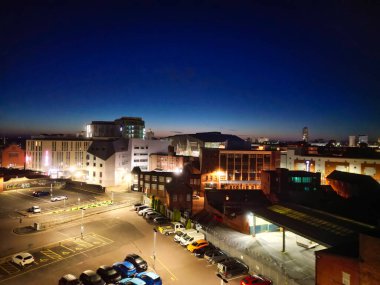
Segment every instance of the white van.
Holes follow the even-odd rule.
[[[197,230],[195,229],[188,229],[181,231],[177,232],[175,236],[174,237],[174,241],[178,243],[180,242],[181,237],[185,236],[186,234],[193,233],[197,233]]]
[[[180,244],[184,247],[185,247],[193,242],[201,239],[205,239],[205,235],[203,233],[195,232],[197,233],[192,233],[188,234],[184,237],[181,238]]]

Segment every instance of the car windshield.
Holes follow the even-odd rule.
[[[135,261],[138,265],[139,264],[144,263],[144,260],[141,258],[136,258]]]
[[[32,256],[28,256],[24,258],[25,260],[32,259]]]

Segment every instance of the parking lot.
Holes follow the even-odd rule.
[[[116,262],[123,260],[127,253],[136,253],[143,257],[148,263],[150,271],[156,271],[161,277],[164,284],[220,284],[220,280],[216,275],[216,265],[210,265],[202,259],[197,258],[185,249],[173,241],[173,236],[165,236],[157,233],[156,240],[156,258],[153,260],[153,240],[154,234],[153,225],[148,223],[134,212],[130,207],[120,209],[85,218],[83,222],[85,233],[83,240],[79,236],[80,222],[65,225],[52,230],[31,235],[30,237],[39,240],[46,240],[52,237],[68,236],[64,239],[58,239],[54,242],[45,244],[41,242],[38,247],[29,249],[26,247],[15,252],[27,251],[33,254],[36,260],[35,264],[22,269],[9,262],[11,255],[6,256],[1,264],[0,269],[1,274],[0,283],[13,284],[39,284],[42,279],[47,284],[57,284],[59,278],[65,274],[70,273],[79,276],[82,271],[89,269],[95,270],[101,265],[111,265]],[[229,284],[239,284],[241,277],[229,280]]]

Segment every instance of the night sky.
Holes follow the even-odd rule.
[[[301,139],[302,128],[308,125],[311,139],[348,139],[349,135],[368,134],[372,140],[380,137],[380,1],[292,1],[288,0],[236,1],[168,1],[109,1],[22,1],[0,1],[0,134],[76,133],[84,129],[86,124],[94,120],[113,120],[123,116],[139,116],[159,136],[206,131],[214,131],[252,137],[266,136],[275,139]]]

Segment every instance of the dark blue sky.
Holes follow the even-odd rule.
[[[113,120],[122,116],[140,116],[157,135],[170,135],[179,132],[217,131],[252,137],[264,136],[283,139],[300,139],[302,128],[308,125],[311,138],[346,139],[350,135],[367,134],[373,139],[380,137],[380,5],[378,1],[270,1],[200,1],[143,1],[53,1],[21,1],[13,0],[0,2],[0,97],[0,133],[74,133],[84,129],[85,124],[95,120]]]

